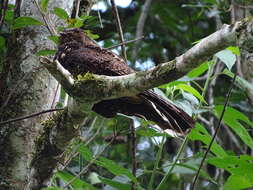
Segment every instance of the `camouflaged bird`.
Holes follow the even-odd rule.
[[[83,74],[88,72],[100,75],[116,76],[129,74],[135,72],[134,70],[130,68],[124,60],[109,50],[99,47],[97,43],[91,39],[80,29],[66,29],[60,33],[60,41],[57,53],[56,53],[55,57],[62,65],[66,69],[75,77],[80,74]],[[194,121],[190,116],[181,109],[166,100],[166,99],[150,90],[147,90],[132,97],[125,97],[114,99],[101,101],[93,106],[93,111],[105,117],[109,118],[113,117],[118,113],[130,116],[136,116],[148,120],[153,121],[159,125],[163,130],[169,129],[173,131],[177,134],[184,134],[190,129],[194,127]]]

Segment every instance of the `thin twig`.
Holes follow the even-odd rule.
[[[125,47],[124,43],[124,39],[123,32],[120,19],[117,7],[116,8],[115,1],[113,0],[111,0],[112,10],[113,13],[116,20],[117,28],[120,38],[120,40],[122,44],[121,46],[122,50],[122,54],[125,60],[127,60],[127,56]]]
[[[77,18],[79,16],[80,4],[80,0],[75,0],[73,4],[74,5],[73,8],[71,15],[71,18]]]
[[[51,35],[57,35],[57,32],[55,28],[51,25],[49,21],[46,17],[46,15],[42,10],[37,0],[33,0],[33,1],[40,13],[43,19],[44,23],[45,23],[47,28]]]
[[[56,89],[54,93],[54,96],[53,100],[51,104],[51,110],[54,106],[56,101],[56,97],[58,93],[58,91],[60,87],[60,83],[58,83]]]
[[[209,144],[207,149],[201,161],[200,165],[196,174],[193,181],[191,188],[191,190],[194,190],[195,188],[196,183],[198,179],[200,172],[201,169],[208,154],[214,141],[221,126],[221,123],[224,116],[227,105],[229,101],[230,96],[234,85],[237,74],[235,74],[232,82],[229,89],[225,102],[220,118],[217,126],[215,129],[215,131],[210,143]]]
[[[150,181],[148,185],[148,189],[147,187],[148,190],[153,190],[153,185],[155,177],[156,171],[158,167],[159,163],[161,159],[162,153],[163,148],[165,139],[165,135],[163,135],[162,141],[159,147],[158,154],[157,152],[156,160],[154,166],[153,171],[151,175]]]
[[[113,49],[120,46],[128,44],[134,42],[141,40],[145,37],[143,36],[139,37],[141,38],[137,38],[132,40],[126,41],[122,43],[115,45],[112,46],[107,48],[108,49]]]
[[[97,3],[97,12],[100,24],[100,27],[103,28],[103,25],[101,16],[100,11],[98,7],[98,1]]]
[[[141,15],[140,15],[136,28],[136,38],[138,38],[142,36],[143,34],[145,22],[147,18],[149,10],[151,6],[152,0],[146,0],[143,6],[142,7]],[[133,49],[132,54],[132,59],[135,60],[136,60],[137,55],[138,51],[137,51],[139,46],[139,42],[136,42]]]
[[[179,159],[181,154],[183,151],[185,147],[188,142],[188,136],[186,136],[176,156],[176,159],[175,160],[166,174],[163,178],[162,180],[155,190],[160,190],[167,181],[168,178],[176,165]]]
[[[207,126],[210,126],[211,124],[211,123],[199,114],[197,117],[198,120],[201,120],[199,121],[203,123]]]
[[[60,111],[65,109],[63,108],[58,108],[56,109],[52,109],[44,110],[40,112],[34,113],[29,115],[23,116],[16,118],[1,122],[0,121],[0,125],[2,125],[18,121],[30,118],[35,117],[39,115],[44,114],[49,112]]]
[[[131,136],[130,134],[131,140],[131,145],[132,161],[132,174],[136,177],[137,164],[136,157],[136,139],[135,126],[133,118],[131,124],[130,122],[130,126]],[[136,189],[136,185],[135,182],[132,182],[132,190],[135,190]]]

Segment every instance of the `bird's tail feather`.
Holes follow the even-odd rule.
[[[185,112],[180,108],[179,108],[168,101],[161,96],[157,94],[150,90],[146,91],[138,95],[142,97],[147,100],[145,101],[152,102],[154,109],[159,113],[160,117],[150,118],[148,119],[157,123],[162,129],[167,130],[165,129],[170,129],[178,133],[182,134],[186,134],[190,129],[194,127],[195,121]]]
[[[93,111],[94,111],[103,116],[109,118],[114,117],[117,113],[121,113],[130,116],[135,116],[143,118],[147,120],[153,121],[159,125],[163,130],[169,129],[174,131],[175,133],[184,135],[192,128],[194,127],[194,120],[186,113],[181,109],[169,102],[161,96],[157,94],[150,90],[147,90],[133,97],[125,97],[117,99],[109,100],[105,100],[98,103],[93,106]]]

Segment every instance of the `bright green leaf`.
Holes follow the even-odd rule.
[[[12,23],[14,16],[14,11],[12,10],[7,10],[5,14],[5,21],[9,22],[7,23]]]
[[[52,36],[48,36],[47,38],[52,41],[57,45],[59,44],[59,37],[54,35]]]
[[[39,25],[37,26],[44,25],[43,23],[31,17],[25,16],[21,17],[18,17],[18,18],[14,20],[14,23],[13,28],[16,29],[17,29],[33,25]]]
[[[149,137],[162,136],[167,135],[167,133],[163,133],[159,132],[154,129],[146,127],[142,127],[138,129],[137,128],[136,133],[139,135]]]
[[[177,86],[176,84],[176,89],[181,89],[188,92],[192,94],[196,97],[201,101],[207,104],[207,103],[198,91],[192,87],[188,85],[184,84],[178,84]]]
[[[122,183],[109,179],[103,177],[99,177],[99,178],[103,183],[108,185],[117,189],[124,190],[131,190],[131,186],[130,184],[126,184]]]
[[[197,123],[193,129],[191,131],[189,135],[188,134],[189,139],[197,141],[196,140],[203,142],[207,147],[211,141],[212,137],[210,136],[208,132],[201,124]],[[215,142],[214,142],[211,148],[211,152],[215,154],[217,156],[222,157],[227,155],[226,153],[221,146],[220,146]]]
[[[74,27],[79,28],[83,26],[84,24],[83,20],[79,19],[77,19],[75,23]]]
[[[242,155],[240,156],[231,156],[219,157],[209,158],[207,161],[208,163],[213,165],[219,168],[221,168],[225,170],[233,175],[240,176],[247,180],[245,181],[249,181],[253,182],[253,165],[252,160],[253,162],[253,157],[248,155]],[[229,184],[233,182],[231,181],[227,183]]]
[[[244,176],[235,175],[231,175],[227,180],[224,185],[224,190],[242,190],[248,188],[253,187],[253,181]]]
[[[35,54],[38,56],[42,56],[55,55],[56,51],[57,50],[44,49],[46,50],[40,50]]]
[[[231,69],[235,63],[236,61],[236,56],[229,50],[225,50],[227,49],[223,50],[215,54],[215,56],[219,58],[227,67],[230,71]]]
[[[226,49],[230,51],[234,54],[238,56],[240,56],[240,49],[236,46],[231,46],[227,48]]]
[[[55,7],[54,10],[54,12],[59,18],[64,19],[68,19],[69,18],[68,14],[64,9],[57,7]]]
[[[80,144],[80,145],[77,150],[77,152],[79,152],[83,157],[86,161],[91,161],[93,158],[93,154],[88,147],[83,144]]]
[[[169,88],[175,86],[179,84],[186,84],[186,82],[184,81],[172,81],[174,82],[170,82],[170,83],[159,86],[159,88],[163,88],[164,89]]]
[[[128,177],[130,179],[135,182],[137,182],[137,180],[133,175],[128,169],[122,167],[113,161],[103,157],[100,157],[98,161],[96,161],[96,164],[107,169],[109,171],[115,175],[124,175]]]
[[[100,35],[94,34],[89,30],[84,30],[84,31],[86,34],[87,35],[91,38],[94,39],[94,40],[99,38],[99,36]]]
[[[47,10],[49,0],[41,0],[41,6],[42,10],[46,12]]]
[[[69,173],[61,171],[58,171],[56,174],[57,178],[58,177],[67,183],[68,183],[72,180],[74,181],[70,185],[77,189],[85,189],[94,190],[98,190],[98,189],[84,181],[79,179],[80,178],[77,178]],[[74,180],[72,179],[74,178],[76,179]]]
[[[201,64],[201,65],[196,68],[195,68],[187,74],[188,77],[193,78],[200,76],[202,74],[207,70],[208,70],[208,69],[211,64],[215,64],[214,63],[213,61],[207,61]]]
[[[245,122],[247,124],[253,128],[253,124],[249,119],[249,118],[242,113],[235,109],[231,107],[227,107],[224,115],[223,120],[225,123],[227,125],[240,137],[243,142],[253,149],[253,140],[247,130],[240,122],[241,121]],[[218,117],[216,118],[220,118],[221,113],[223,108],[223,105],[217,105],[219,106],[215,106],[215,115]]]
[[[13,4],[9,3],[8,6],[9,9],[14,9],[15,8],[15,4]]]

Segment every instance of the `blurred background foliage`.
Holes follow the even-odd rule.
[[[225,50],[221,51],[179,80],[164,85],[154,90],[174,103],[196,118],[197,125],[186,138],[174,138],[156,128],[154,124],[134,117],[130,118],[120,115],[112,119],[107,119],[92,115],[81,129],[80,137],[74,141],[66,152],[66,161],[62,165],[62,169],[52,177],[52,187],[46,189],[101,189],[105,190],[120,189],[130,189],[189,190],[207,146],[210,142],[222,110],[226,95],[233,76],[240,68],[236,64],[241,51],[236,47],[230,47]],[[129,65],[137,70],[144,70],[173,59],[186,51],[203,38],[213,33],[224,25],[239,19],[233,13],[243,12],[244,17],[253,13],[252,1],[248,0],[213,0],[191,1],[153,0],[151,5],[147,11],[147,18],[144,24],[143,33],[144,38],[136,43],[130,43],[126,45]],[[242,71],[237,78],[222,125],[216,141],[213,145],[201,173],[196,189],[206,190],[225,189],[234,190],[245,189],[253,187],[253,162],[252,151],[253,147],[252,130],[252,108],[251,94],[253,90],[253,86]],[[66,12],[58,7],[51,10],[47,6],[48,1],[43,0],[40,5],[46,13],[55,14],[70,27],[81,27],[102,46],[107,48],[120,43],[119,37],[109,0],[98,0],[88,17],[80,13],[79,18],[70,18]],[[8,42],[13,31],[28,25],[42,25],[39,21],[30,18],[19,17],[15,18],[13,14],[14,7],[10,4],[3,22],[0,39],[0,51],[1,77],[4,76],[5,69],[4,61],[7,56],[9,46]],[[126,42],[136,38],[137,24],[143,11],[144,1],[131,0],[127,3],[122,1],[118,1],[118,9]],[[136,127],[136,153],[134,158],[131,133],[130,126]],[[63,106],[66,95],[63,90],[57,107]],[[55,54],[52,50],[42,50],[36,55],[46,55]],[[136,167],[136,178],[131,172],[134,163]],[[57,37],[52,35],[49,39],[57,43]],[[120,54],[120,46],[112,50]],[[63,27],[58,27],[59,31]]]

